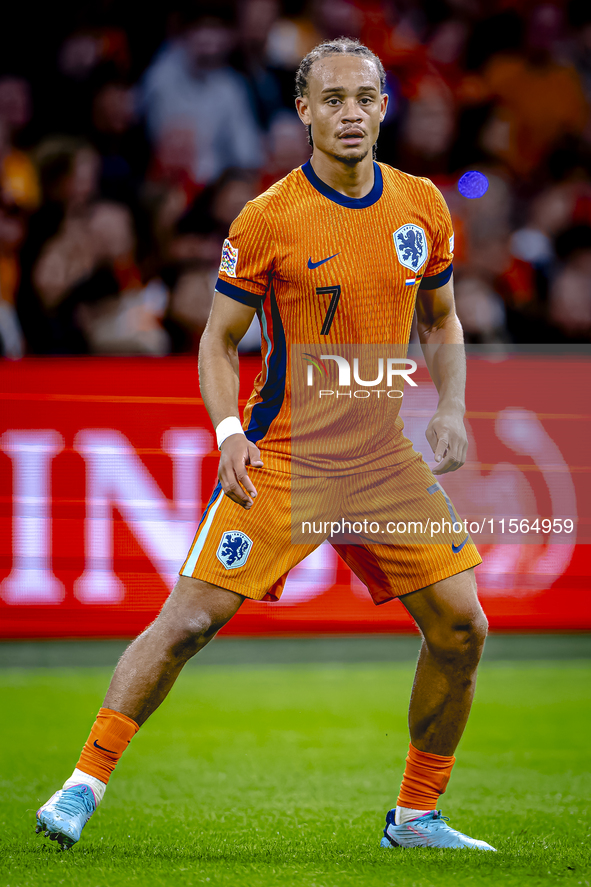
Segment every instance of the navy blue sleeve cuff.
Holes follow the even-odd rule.
[[[257,308],[261,306],[263,296],[245,290],[218,277],[215,288],[215,290],[241,303],[253,308]]]
[[[427,289],[429,290],[438,288],[446,284],[451,278],[453,271],[453,264],[450,264],[447,268],[435,275],[428,277],[423,277],[419,285],[419,289]]]

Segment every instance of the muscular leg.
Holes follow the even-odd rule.
[[[402,601],[424,635],[411,696],[409,715],[411,742],[396,808],[387,813],[382,847],[412,847],[469,848],[494,851],[493,847],[485,841],[474,839],[450,827],[436,808],[440,796],[445,792],[455,760],[454,753],[467,722],[474,693],[477,667],[485,640],[487,623],[477,598],[473,570],[468,570],[426,588],[403,597]]]
[[[477,597],[474,573],[471,569],[400,598],[424,636],[412,690],[409,713],[409,725],[412,745],[418,750],[444,756],[452,756],[464,730],[470,711],[476,683],[476,674],[487,631],[487,621]]]
[[[238,610],[243,600],[241,595],[198,580],[181,577],[156,620],[129,646],[117,666],[104,702],[72,775],[37,813],[37,831],[67,847],[78,841],[82,830],[102,799],[111,773],[137,729],[164,700],[185,663],[214,637],[217,632]]]
[[[127,649],[118,663],[102,706],[126,715],[140,726],[164,700],[186,662],[209,642],[223,625],[237,612],[245,598],[235,593],[192,578],[180,577],[157,618]]]

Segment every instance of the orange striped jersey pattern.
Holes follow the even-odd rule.
[[[223,249],[216,291],[256,309],[262,331],[262,367],[245,410],[243,425],[248,438],[270,454],[291,455],[290,346],[303,344],[324,346],[349,345],[406,345],[409,341],[418,288],[435,289],[445,284],[452,275],[453,233],[450,215],[442,195],[429,179],[414,177],[374,161],[374,186],[364,198],[350,198],[331,188],[318,177],[309,161],[248,203],[232,225]]]

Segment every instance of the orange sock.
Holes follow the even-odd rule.
[[[130,718],[116,711],[106,708],[101,708],[89,737],[86,742],[77,765],[78,769],[98,779],[106,784],[125,749],[139,728],[138,724]]]
[[[397,803],[399,807],[411,808],[421,810],[431,810],[436,808],[439,796],[445,792],[455,760],[455,756],[442,756],[420,751],[410,744],[409,753],[406,759],[406,766]]]

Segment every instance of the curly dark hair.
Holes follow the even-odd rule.
[[[384,92],[386,81],[386,75],[381,59],[359,40],[346,37],[340,37],[333,40],[323,42],[315,47],[302,59],[295,76],[296,96],[302,98],[308,93],[308,78],[311,67],[317,61],[332,55],[346,54],[368,59],[375,64],[380,80],[380,90]],[[307,126],[309,144],[313,146],[311,126]],[[376,150],[374,145],[374,156]]]
[[[313,64],[320,59],[337,54],[354,55],[374,61],[380,80],[380,87],[383,92],[385,86],[386,76],[382,61],[369,48],[355,39],[343,37],[317,44],[302,60],[296,74],[295,80],[297,97],[302,97],[306,95],[308,90],[308,75]]]

